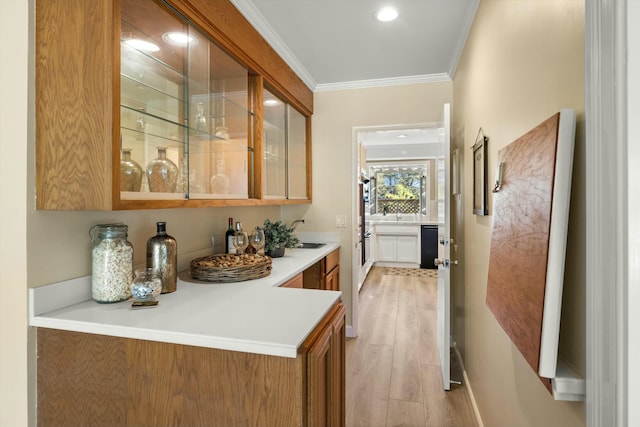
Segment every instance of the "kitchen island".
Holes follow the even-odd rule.
[[[133,309],[130,302],[98,304],[90,299],[90,277],[30,290],[30,325],[38,327],[38,425],[200,425],[204,426],[317,425],[344,425],[344,309],[337,291],[283,288],[277,287],[337,249],[337,244],[329,243],[320,248],[287,250],[285,257],[274,259],[271,275],[261,279],[229,284],[195,283],[185,271],[180,276],[176,293],[160,295],[158,307]]]

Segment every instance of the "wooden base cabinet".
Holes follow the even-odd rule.
[[[312,289],[333,290],[340,291],[339,272],[340,272],[339,268],[340,252],[338,248],[319,261],[308,268],[303,273],[303,287],[307,289]]]
[[[271,356],[42,328],[37,330],[37,424],[41,426],[225,426],[323,426],[342,427],[345,422],[344,306],[337,302],[300,347],[297,358]]]

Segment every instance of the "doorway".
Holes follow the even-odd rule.
[[[438,193],[437,181],[438,159],[442,159],[442,123],[425,123],[356,127],[352,128],[352,163],[353,167],[352,198],[352,215],[353,221],[352,250],[352,324],[349,336],[358,336],[358,295],[364,281],[375,260],[376,245],[373,237],[368,237],[369,224],[375,180],[367,163],[402,165],[403,163],[422,164],[429,164],[430,175],[434,175],[428,184],[429,199],[423,202],[427,206],[420,206],[418,213],[424,212],[437,215],[438,209],[437,197]],[[398,201],[390,201],[389,206],[401,205]],[[382,209],[383,204],[377,204],[375,210]],[[396,209],[392,215],[403,214]],[[416,202],[420,203],[418,194]],[[406,206],[412,206],[411,202]]]

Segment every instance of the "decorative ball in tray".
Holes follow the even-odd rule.
[[[256,254],[244,254],[240,255],[228,254],[220,254],[197,258],[191,261],[190,266],[190,272],[193,279],[212,282],[218,282],[223,283],[244,281],[256,279],[268,276],[272,268],[272,261],[270,257]]]

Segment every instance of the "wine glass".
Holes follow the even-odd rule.
[[[260,252],[265,246],[265,238],[264,231],[260,227],[256,227],[252,233],[249,237],[249,242],[251,245],[256,250],[256,254],[260,254]]]
[[[234,247],[237,249],[237,253],[238,255],[242,255],[249,244],[249,240],[246,232],[242,231],[236,231],[234,235],[233,242]]]

